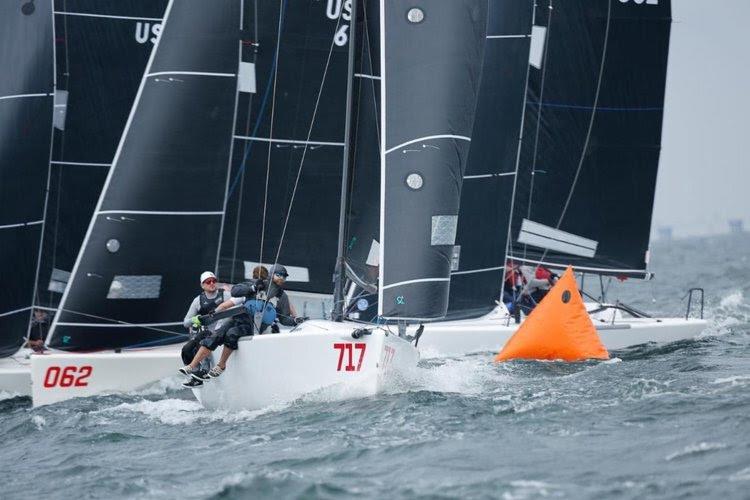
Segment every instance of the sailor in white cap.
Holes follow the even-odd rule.
[[[186,315],[183,321],[183,325],[191,332],[191,339],[183,346],[182,353],[181,352],[183,361],[187,366],[193,359],[200,346],[200,342],[209,332],[200,328],[199,316],[208,314],[214,312],[217,307],[228,298],[228,294],[225,295],[224,289],[217,289],[217,279],[214,273],[210,271],[204,271],[200,276],[200,284],[202,291],[191,303]],[[194,378],[188,383],[192,385],[201,385],[202,382]],[[219,325],[219,323],[215,323],[210,326],[210,330],[215,330]],[[208,369],[208,366],[205,367],[201,366],[202,369]]]

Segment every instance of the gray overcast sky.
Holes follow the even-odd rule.
[[[666,95],[661,162],[656,195],[653,228],[668,225],[673,226],[675,236],[727,233],[728,229],[727,218],[743,218],[746,229],[750,229],[750,134],[750,58],[747,27],[747,21],[750,17],[750,0],[672,0],[673,18]]]

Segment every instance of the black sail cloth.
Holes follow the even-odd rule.
[[[529,71],[529,54],[534,3],[524,0],[489,2],[487,36],[477,110],[462,188],[457,238],[453,256],[450,289],[449,317],[455,319],[481,316],[493,309],[499,296],[503,273],[518,152],[527,76]]]
[[[479,89],[487,20],[487,2],[466,0],[434,3],[419,9],[407,1],[381,1],[381,62],[382,105],[381,134],[381,203],[379,316],[392,319],[426,319],[443,317],[447,313],[451,262],[456,230],[463,173],[468,155]]]
[[[55,33],[57,84],[57,95],[52,159],[50,170],[49,198],[35,304],[54,308],[61,298],[118,145],[147,61],[159,30],[167,0],[55,0]]]
[[[0,67],[3,71],[0,81],[0,208],[0,273],[5,281],[0,294],[0,357],[12,355],[22,343],[29,324],[40,241],[44,219],[45,194],[48,180],[54,89],[53,21],[50,2],[6,2],[0,2]]]
[[[528,264],[543,261],[547,265],[562,267],[570,264],[580,271],[645,278],[652,209],[659,157],[671,15],[670,1],[664,0],[657,4],[617,1],[554,1],[550,10],[549,0],[539,4],[537,24],[547,29],[542,63],[531,71],[520,169],[518,175],[512,232],[513,244],[509,257]]]
[[[168,5],[162,31],[147,68],[107,180],[51,332],[50,346],[65,349],[111,348],[181,341],[173,332],[182,332],[181,317],[197,285],[197,273],[215,266],[223,206],[237,84],[240,38],[239,2],[228,0],[207,3],[197,0],[181,0]]]
[[[344,2],[322,2],[315,0],[295,0],[288,2],[245,2],[246,43],[243,47],[243,60],[253,61],[257,80],[253,92],[240,94],[238,105],[225,223],[223,228],[218,273],[220,278],[234,282],[250,277],[252,267],[261,262],[269,266],[277,259],[289,272],[286,288],[290,290],[331,295],[333,288],[331,277],[335,266],[344,139],[349,15]]]

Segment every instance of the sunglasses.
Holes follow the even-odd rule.
[[[275,276],[284,278],[285,279],[287,278],[288,274],[282,273],[274,273]]]
[[[205,284],[213,284],[217,283],[217,280],[211,278],[204,281]]]

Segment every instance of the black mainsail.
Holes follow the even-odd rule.
[[[166,0],[56,0],[55,22],[57,93],[53,147],[45,231],[34,305],[55,308],[63,293],[113,158],[142,77],[144,68],[161,26]]]
[[[29,322],[41,235],[44,227],[44,214],[48,179],[55,85],[54,77],[53,19],[51,2],[6,2],[0,2],[0,68],[4,69],[0,83],[0,207],[0,263],[3,278],[9,280],[0,293],[0,357],[12,355],[22,343]]]
[[[148,63],[113,162],[53,325],[48,343],[53,347],[72,350],[111,348],[158,344],[181,340],[181,319],[186,306],[198,285],[196,275],[215,266],[232,138],[234,108],[242,77],[240,3],[233,0],[212,1],[180,0],[167,5],[162,31]]]
[[[529,70],[529,54],[535,10],[533,2],[489,2],[487,36],[477,110],[466,168],[463,179],[457,237],[452,260],[449,312],[451,318],[480,316],[495,308],[495,301],[499,298],[504,269],[514,183],[521,138],[526,86]]]
[[[598,2],[545,0],[539,4],[536,30],[546,34],[544,42],[536,47],[537,63],[530,73],[523,145],[517,181],[512,231],[513,244],[508,257],[518,261],[560,267],[572,264],[578,271],[637,277],[647,277],[647,254],[656,177],[659,158],[671,15],[670,0],[654,2],[627,2],[612,0]]]
[[[470,145],[480,83],[487,24],[487,2],[478,0],[441,2],[417,7],[413,2],[380,0],[380,5],[381,183],[379,283],[378,314],[385,319],[420,320],[444,317],[447,312],[452,252],[455,242],[462,182]]]

